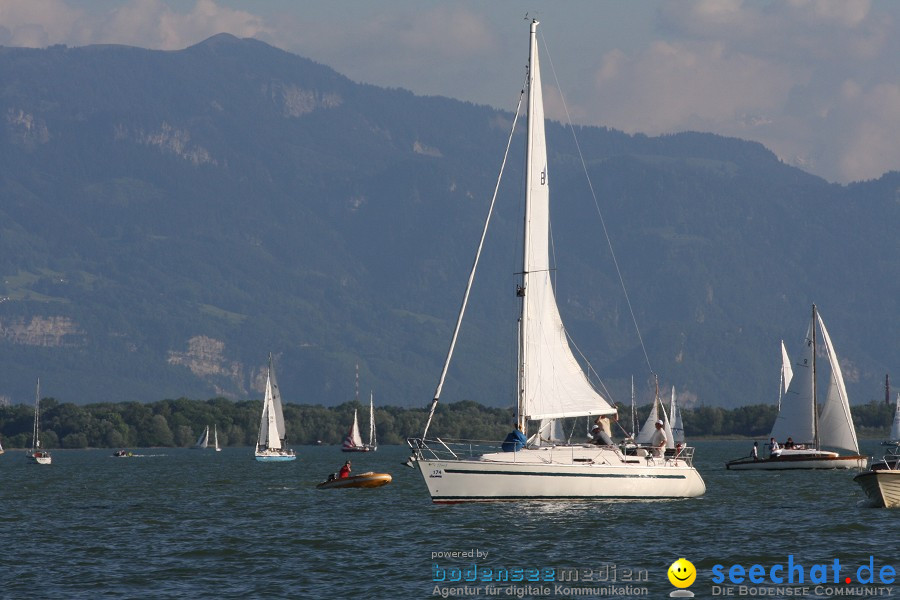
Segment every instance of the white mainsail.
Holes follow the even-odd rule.
[[[217,431],[217,425],[215,425],[214,428],[214,448],[216,452],[220,451],[221,449],[218,442]]]
[[[549,190],[544,118],[537,40],[533,35],[530,50],[528,121],[523,281],[522,288],[521,349],[520,415],[531,420],[535,420],[594,415],[613,415],[616,411],[592,386],[571,351],[564,326],[559,313],[552,283],[549,244],[550,235]]]
[[[851,415],[847,393],[838,359],[829,335],[820,314],[816,313],[817,319],[822,335],[831,369],[831,374],[826,399],[819,418],[818,427],[819,445],[846,449],[858,454],[859,450],[858,442]]]

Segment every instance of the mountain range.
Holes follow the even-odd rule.
[[[352,82],[328,67],[253,40],[221,34],[181,51],[159,51],[123,46],[0,48],[0,400],[30,403],[37,375],[44,395],[75,403],[217,396],[259,398],[269,352],[274,354],[283,395],[288,402],[335,405],[374,390],[376,405],[425,406],[434,393],[513,119],[511,111]],[[643,404],[656,386],[675,386],[683,404],[734,406],[776,401],[782,338],[792,353],[803,343],[812,302],[817,304],[835,342],[854,403],[883,397],[884,375],[900,362],[900,243],[900,172],[849,185],[835,185],[787,165],[758,143],[693,132],[655,137],[550,122],[547,127],[557,293],[562,316],[580,353],[590,360],[613,400],[627,402],[633,375]],[[479,272],[443,398],[510,407],[515,397],[517,282],[521,249],[522,131],[513,145]]]

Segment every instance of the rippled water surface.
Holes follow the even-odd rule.
[[[672,588],[665,574],[670,564],[682,555],[695,564],[699,577],[691,589],[700,597],[710,597],[712,565],[785,563],[790,553],[796,563],[862,565],[874,554],[875,564],[900,566],[896,552],[900,511],[865,508],[852,471],[762,473],[725,471],[723,462],[750,450],[747,442],[699,442],[696,463],[707,484],[707,494],[699,499],[668,501],[509,503],[433,506],[418,472],[400,465],[409,453],[405,447],[382,447],[377,453],[345,455],[335,447],[299,447],[295,463],[255,463],[250,449],[228,448],[221,452],[168,449],[136,450],[141,456],[114,459],[109,451],[55,451],[53,466],[27,465],[23,451],[7,451],[0,460],[0,597],[24,598],[169,597],[249,598],[253,597],[432,598],[435,574],[451,568],[569,568],[646,572],[649,597],[667,597]],[[375,490],[316,490],[314,486],[350,456],[356,473],[372,470],[392,473],[394,483]],[[486,551],[486,559],[433,557],[433,552]],[[864,450],[880,452],[872,442]],[[570,597],[552,592],[544,597]]]

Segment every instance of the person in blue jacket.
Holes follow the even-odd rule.
[[[501,446],[502,450],[506,452],[513,452],[517,451],[525,446],[527,442],[527,440],[521,428],[521,424],[516,424],[516,428],[507,435]]]

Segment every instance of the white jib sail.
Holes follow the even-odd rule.
[[[549,193],[544,115],[535,22],[532,26],[528,116],[528,144],[526,158],[526,196],[524,249],[522,353],[523,368],[521,405],[523,414],[529,419],[535,420],[615,413],[615,409],[593,388],[571,351],[564,326],[559,313],[552,283],[549,255]]]
[[[831,369],[831,373],[826,400],[820,415],[818,426],[820,445],[825,446],[846,449],[858,454],[859,450],[857,438],[851,415],[847,393],[838,359],[829,335],[820,314],[816,314],[824,342],[826,351]]]
[[[786,392],[793,376],[793,372],[790,359],[783,340],[781,341],[782,360],[782,386],[781,393]]]
[[[802,350],[793,364],[793,376],[787,391],[782,400],[779,412],[770,434],[779,444],[784,443],[790,436],[796,444],[811,444],[815,442],[814,420],[815,420],[813,397],[813,347],[812,338],[814,325],[812,319],[802,346]]]
[[[348,436],[349,440],[352,441],[354,446],[362,446],[363,444],[358,424],[357,413],[354,409],[354,418],[352,427]]]
[[[209,429],[207,425],[205,429],[200,436],[197,441],[195,445],[197,448],[206,449],[208,446]]]

